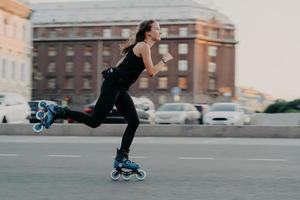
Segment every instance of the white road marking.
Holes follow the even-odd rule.
[[[187,160],[213,160],[216,158],[206,157],[178,157],[178,159]]]
[[[80,155],[48,155],[48,157],[56,157],[69,158],[78,158],[83,156]]]
[[[247,160],[252,161],[263,161],[278,162],[283,162],[287,160],[283,159],[274,159],[260,158],[252,158]]]
[[[0,157],[15,157],[19,156],[19,154],[0,154]]]

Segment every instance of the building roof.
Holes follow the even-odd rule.
[[[183,21],[198,20],[209,21],[214,19],[225,25],[234,27],[228,17],[213,9],[211,9],[205,6],[198,0],[150,0],[152,1],[144,0],[116,0],[112,1],[98,1],[66,2],[44,3],[35,3],[30,5],[34,11],[32,19],[34,25],[57,24],[99,23],[120,22],[139,22],[146,19],[155,19],[159,21]]]

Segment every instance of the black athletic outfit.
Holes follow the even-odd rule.
[[[92,115],[88,115],[84,113],[76,111],[67,110],[65,114],[67,118],[70,118],[85,124],[90,127],[95,128],[101,125],[113,107],[115,105],[121,115],[125,118],[128,123],[128,125],[123,135],[122,141],[120,149],[128,151],[130,146],[132,142],[137,128],[139,124],[139,119],[136,111],[135,106],[130,96],[127,92],[129,88],[138,78],[140,74],[144,71],[145,67],[142,58],[138,57],[134,54],[133,49],[128,51],[128,52],[122,63],[115,68],[110,68],[113,72],[105,74],[103,73],[104,80],[101,89],[101,93],[99,97],[95,106],[94,111]]]

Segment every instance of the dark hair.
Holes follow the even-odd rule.
[[[137,43],[145,40],[145,33],[151,31],[151,25],[157,21],[150,19],[152,20],[146,20],[140,23],[135,32],[125,43],[120,45],[121,54],[123,55],[125,54],[134,47]]]

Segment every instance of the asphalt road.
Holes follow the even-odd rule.
[[[121,138],[117,137],[56,137],[34,136],[0,136],[0,200],[97,200],[140,199],[149,200],[160,199],[164,200],[189,199],[219,200],[295,200],[300,198],[300,139],[253,139],[217,138],[135,138],[131,152],[132,160],[142,163],[142,169],[147,171],[147,178],[143,181],[137,181],[134,177],[129,181],[112,181],[109,176],[112,166],[113,157],[116,149],[119,145]]]

